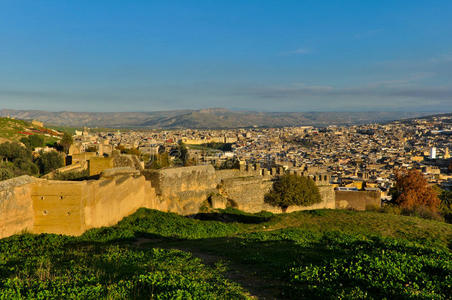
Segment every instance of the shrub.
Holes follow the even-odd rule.
[[[411,216],[415,216],[427,219],[430,219],[440,221],[444,221],[444,219],[438,212],[434,211],[432,211],[429,207],[421,206],[416,206],[415,208],[409,209],[405,208],[401,210],[401,214],[404,215]]]
[[[84,170],[80,171],[71,171],[62,173],[57,171],[53,179],[56,180],[68,180],[66,181],[75,180],[73,181],[79,180],[83,180],[89,177],[89,171],[87,170]]]

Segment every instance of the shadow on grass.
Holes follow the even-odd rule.
[[[289,240],[269,240],[265,241],[235,237],[204,238],[196,239],[183,239],[160,236],[155,234],[139,233],[136,245],[138,249],[154,248],[173,249],[189,252],[194,256],[200,258],[204,264],[212,266],[216,263],[221,262],[227,265],[226,278],[237,283],[259,299],[295,299],[299,297],[288,292],[291,288],[287,272],[293,265],[321,265],[345,255],[345,252],[329,249],[319,244],[308,246],[303,246]]]
[[[200,213],[188,216],[190,218],[196,219],[204,221],[217,221],[227,223],[231,223],[236,222],[246,224],[258,224],[268,222],[271,218],[271,216],[266,216],[246,214],[241,214],[225,212],[216,212],[214,213]]]

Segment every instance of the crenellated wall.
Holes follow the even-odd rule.
[[[198,213],[208,199],[213,207],[219,208],[231,205],[248,212],[269,211],[280,214],[281,209],[265,203],[264,196],[271,188],[275,176],[285,173],[282,168],[268,170],[262,169],[258,166],[243,166],[236,170],[223,170],[217,171],[210,165],[139,171],[134,167],[123,167],[103,170],[98,180],[76,181],[57,181],[41,179],[24,176],[0,182],[0,238],[26,231],[34,233],[52,233],[72,235],[79,235],[91,228],[114,225],[126,216],[131,214],[141,207],[173,212],[185,215]],[[285,212],[303,210],[329,208],[342,208],[365,209],[366,205],[379,203],[379,196],[374,192],[335,192],[331,185],[325,184],[329,178],[318,175],[316,180],[323,202],[308,207],[298,206],[290,206]],[[98,171],[106,167],[101,164]]]
[[[280,213],[282,212],[281,208],[272,206],[264,202],[264,196],[271,189],[273,182],[271,177],[268,178],[260,176],[249,176],[247,177],[232,177],[222,179],[218,187],[219,193],[231,202],[236,207],[241,210],[254,213],[262,211],[267,211],[275,213]],[[309,206],[290,206],[285,212],[290,212],[302,210],[321,209],[326,208],[331,209],[335,208],[334,188],[330,185],[324,185],[322,186],[318,186],[322,201],[322,202]]]

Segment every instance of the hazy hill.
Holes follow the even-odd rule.
[[[177,128],[235,128],[256,126],[261,127],[275,127],[308,125],[323,126],[330,125],[357,124],[389,121],[424,116],[433,113],[411,112],[294,112],[269,112],[235,111],[219,108],[214,109],[161,111],[153,112],[113,112],[103,113],[81,112],[54,112],[31,110],[0,110],[0,117],[9,115],[17,118],[27,120],[36,119],[48,124],[75,127],[85,126],[94,127],[131,127],[164,128],[170,129]]]

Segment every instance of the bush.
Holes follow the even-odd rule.
[[[265,202],[275,206],[280,206],[284,212],[289,206],[294,205],[308,206],[317,203],[321,202],[321,199],[319,191],[313,180],[307,177],[286,174],[286,175],[281,176],[274,182],[272,190],[265,195]]]
[[[53,179],[56,180],[65,180],[69,181],[73,180],[75,181],[79,180],[83,180],[89,177],[89,171],[87,170],[84,170],[80,171],[71,171],[62,173],[58,172],[57,171]]]
[[[389,204],[387,204],[381,208],[381,212],[393,214],[398,215],[400,215],[402,211],[401,208],[395,205]]]
[[[422,217],[420,218],[435,220],[440,221],[444,221],[444,219],[438,212],[434,211],[433,211],[428,207],[422,206],[418,206],[411,209],[402,209],[401,214],[404,215],[409,216],[413,216]]]

